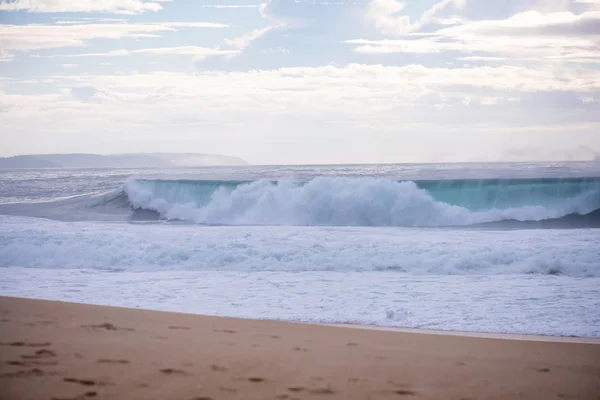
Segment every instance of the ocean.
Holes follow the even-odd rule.
[[[0,295],[47,299],[246,318],[459,331],[591,337],[600,338],[600,163],[573,162],[567,163],[354,165],[213,167],[178,169],[86,169],[0,170]]]

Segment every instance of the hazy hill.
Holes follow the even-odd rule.
[[[246,161],[236,157],[217,155],[186,153],[188,154],[166,153],[150,153],[144,154],[101,155],[93,154],[58,154],[36,155],[24,155],[5,158],[0,158],[0,168],[10,168],[14,169],[25,168],[32,168],[36,169],[43,168],[164,168],[208,166],[247,165]]]

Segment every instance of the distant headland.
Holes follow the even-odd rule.
[[[7,169],[78,168],[166,168],[212,166],[230,166],[249,165],[246,161],[240,158],[230,156],[206,154],[186,153],[138,153],[134,154],[100,155],[96,154],[54,154],[22,155],[4,158],[0,158],[0,168]]]

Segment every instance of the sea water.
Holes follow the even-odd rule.
[[[229,167],[164,170],[73,169],[0,171],[0,295],[6,295],[248,318],[482,332],[600,337],[600,165],[596,163],[549,163],[545,164],[464,164]]]

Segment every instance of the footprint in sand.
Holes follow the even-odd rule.
[[[70,383],[81,384],[79,385],[88,386],[114,386],[114,383],[107,381],[102,380],[86,379],[67,377],[68,378],[63,378],[63,381]]]
[[[75,383],[80,384],[84,386],[92,386],[96,385],[97,382],[95,380],[89,379],[68,378],[63,378],[63,381],[71,383]]]
[[[82,327],[86,328],[90,328],[96,330],[100,330],[119,331],[134,331],[134,329],[130,328],[124,328],[116,327],[114,324],[110,323],[101,323],[103,324],[87,325],[82,325]]]
[[[41,320],[43,321],[39,321],[33,322],[25,323],[26,326],[42,326],[55,325],[55,322],[50,320]]]
[[[400,389],[402,390],[396,390],[395,389],[394,394],[404,396],[412,396],[416,395],[416,392],[410,390],[406,390]]]
[[[34,368],[35,369],[18,371],[13,373],[7,373],[0,375],[0,377],[26,377],[39,376],[43,376],[44,372],[40,369]]]
[[[212,363],[211,368],[213,371],[222,372],[226,372],[229,370],[226,368]]]
[[[190,327],[182,326],[170,326],[167,328],[174,330],[188,330],[192,329]]]
[[[225,329],[221,329],[219,330],[213,330],[213,332],[222,333],[234,334],[238,332],[235,332],[237,331]]]
[[[335,391],[329,387],[324,387],[326,388],[319,388],[311,390],[310,391],[311,394],[318,395],[331,395],[335,394]]]
[[[32,342],[28,342],[16,341],[18,342],[0,343],[0,345],[1,345],[17,347],[46,347],[51,345],[51,343],[47,342],[38,342],[40,343]]]
[[[58,362],[53,360],[47,361],[38,361],[34,360],[32,361],[7,361],[8,366],[9,365],[18,366],[53,366],[58,365]]]
[[[265,379],[260,377],[252,377],[248,378],[248,381],[256,383],[259,383],[265,381]]]
[[[90,398],[96,397],[98,396],[97,392],[93,391],[89,391],[77,396],[65,398],[66,397],[53,397],[52,400],[84,400]]]
[[[129,364],[130,362],[130,361],[122,359],[99,359],[98,358],[97,363],[112,364]]]
[[[36,351],[33,355],[22,355],[20,356],[24,359],[32,359],[49,358],[56,357],[56,353],[54,351],[46,349]]]
[[[170,368],[166,368],[164,369],[160,369],[159,371],[164,374],[169,375],[189,375],[189,373],[185,371],[177,369]]]

